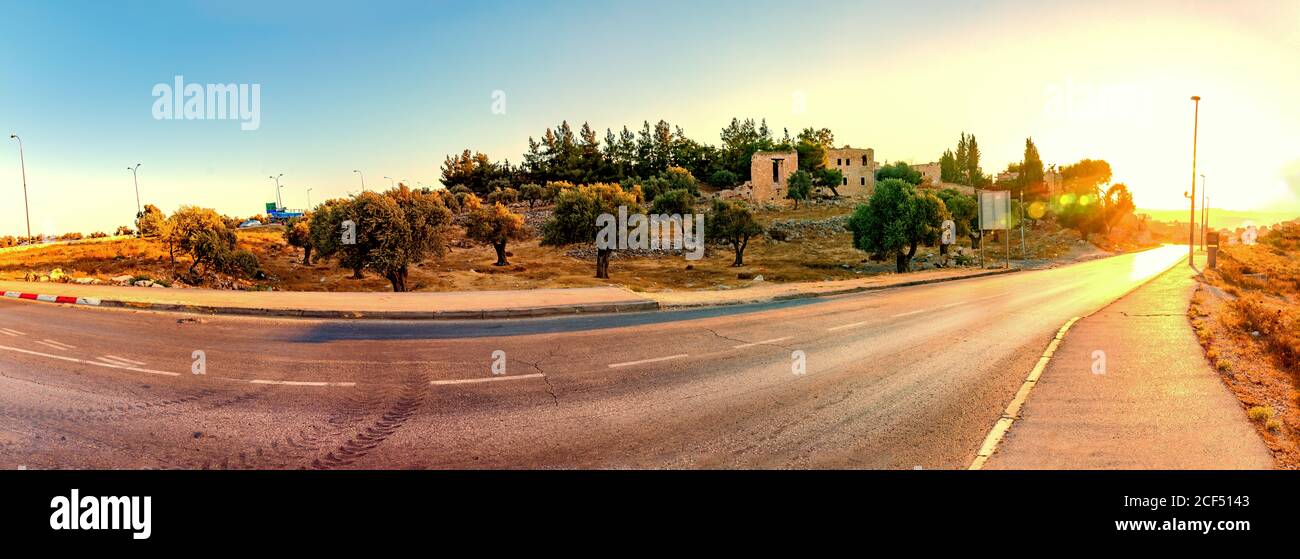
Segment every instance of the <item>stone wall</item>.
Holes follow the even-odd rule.
[[[789,176],[798,169],[798,153],[794,151],[755,152],[751,160],[751,176],[752,200],[756,202],[774,202],[784,199]]]
[[[840,170],[845,178],[837,189],[841,196],[864,198],[869,197],[874,190],[875,184],[875,173],[879,166],[874,159],[874,151],[868,148],[862,149],[846,146],[842,148],[833,148],[826,151],[826,164],[827,168]]]

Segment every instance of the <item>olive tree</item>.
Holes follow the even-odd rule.
[[[852,231],[854,247],[870,254],[876,259],[895,258],[897,273],[910,272],[910,264],[919,245],[929,245],[937,241],[941,231],[942,222],[950,216],[942,201],[932,193],[918,190],[914,185],[902,179],[888,178],[879,182],[868,203],[857,207],[849,221],[848,228]]]
[[[757,221],[748,207],[742,203],[728,200],[716,199],[713,203],[711,210],[706,219],[706,236],[711,240],[723,241],[731,244],[735,253],[735,257],[732,267],[738,267],[743,266],[743,255],[751,238],[761,235],[763,231],[762,227]]]
[[[470,214],[466,228],[466,236],[473,240],[483,243],[492,245],[497,255],[495,266],[508,266],[506,247],[508,241],[527,239],[527,230],[525,226],[523,216],[511,211],[501,203],[496,203],[491,206],[483,206]]]
[[[636,191],[628,192],[616,184],[598,183],[562,189],[556,200],[554,212],[550,220],[544,224],[542,244],[546,246],[562,246],[595,242],[602,231],[608,228],[608,218],[602,220],[602,216],[618,215],[620,206],[626,207],[629,213],[641,211],[638,204],[639,195]],[[615,247],[597,245],[595,278],[608,279],[608,265],[610,257]]]

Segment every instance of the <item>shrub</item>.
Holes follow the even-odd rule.
[[[1265,422],[1273,418],[1275,413],[1272,407],[1268,406],[1256,406],[1249,408],[1247,413],[1250,420],[1260,422]]]
[[[694,209],[694,198],[686,189],[678,189],[666,192],[655,198],[652,205],[651,213],[656,214],[669,214],[686,215],[692,213]]]

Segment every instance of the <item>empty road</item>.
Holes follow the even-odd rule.
[[[0,468],[835,468],[964,469],[1054,334],[1067,320],[1097,311],[1185,257],[1186,248],[1167,247],[1057,268],[830,298],[704,310],[536,319],[416,322],[262,319],[67,307],[0,299]]]

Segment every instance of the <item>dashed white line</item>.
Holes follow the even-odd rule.
[[[38,340],[33,343],[39,344],[59,351],[67,351],[68,348],[52,343],[42,340]]]
[[[952,303],[938,307],[941,309],[945,309],[954,307],[966,304],[968,302],[964,301],[960,301],[958,302]]]
[[[827,330],[828,332],[832,332],[840,330],[852,328],[861,326],[869,323],[869,321],[862,321],[829,328]]]
[[[786,336],[757,342],[747,343],[733,346],[734,349],[740,349],[779,342],[791,339],[794,337],[792,336]]]
[[[430,382],[430,385],[450,385],[467,384],[489,382],[516,380],[534,378],[540,378],[546,376],[542,373],[531,373],[533,374],[502,376],[480,378],[442,380],[435,380]]]
[[[74,349],[77,347],[56,340],[48,339],[41,340],[47,344],[51,344],[57,347],[60,347],[64,349]]]
[[[251,384],[277,385],[294,386],[329,387],[352,387],[356,386],[356,382],[334,382],[312,381],[298,381],[268,380],[257,379],[247,381]]]
[[[76,358],[50,354],[18,348],[4,346],[0,346],[0,350],[10,351],[54,359],[77,363],[144,373],[169,376],[180,376],[180,373],[153,370],[134,367],[130,367],[95,361],[89,361]]]
[[[10,336],[22,336],[27,335],[23,332],[7,328],[0,328],[0,332]]]
[[[141,366],[145,365],[148,363],[133,360],[112,355],[105,355],[101,357],[102,360],[111,361],[116,361],[134,365]]]
[[[679,354],[668,356],[621,363],[609,364],[608,368],[618,368],[631,366],[677,359],[686,357],[690,354]]]
[[[897,314],[891,316],[890,318],[897,318],[902,317],[909,316],[926,312],[926,308]]]

